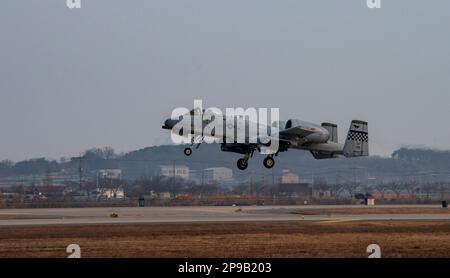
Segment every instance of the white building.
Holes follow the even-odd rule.
[[[214,182],[212,181],[219,182],[225,182],[232,181],[233,179],[233,170],[228,168],[222,167],[215,167],[211,168],[208,168],[204,169],[202,174],[205,182]]]
[[[125,198],[124,189],[120,186],[121,187],[113,188],[97,188],[96,191],[97,199],[109,200],[116,199],[123,199]]]
[[[98,178],[115,179],[121,179],[122,174],[122,170],[120,169],[100,169],[99,171],[98,169],[97,176]]]
[[[296,184],[300,183],[300,179],[299,176],[291,172],[287,169],[284,169],[283,172],[281,179],[281,183],[284,184]]]
[[[169,177],[173,177],[173,176],[182,178],[187,179],[189,178],[189,167],[188,167],[184,165],[160,165],[158,169],[158,175],[161,176]],[[174,175],[174,171],[175,169],[175,173]]]

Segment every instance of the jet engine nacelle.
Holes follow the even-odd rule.
[[[293,127],[302,126],[302,123],[304,126],[304,122],[300,121],[302,120],[293,119],[289,119],[286,123],[285,125],[285,129],[288,129]]]
[[[299,120],[293,119],[291,119],[286,122],[285,129],[293,128],[297,127],[305,131],[308,131],[312,133],[303,137],[304,141],[310,143],[327,143],[330,138],[330,134],[328,130],[322,126],[316,125]]]
[[[286,122],[284,121],[275,121],[277,122],[273,122],[272,125],[273,128],[276,128],[281,131],[282,130],[284,130],[286,126]]]

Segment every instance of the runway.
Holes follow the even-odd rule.
[[[284,221],[321,221],[325,223],[348,221],[406,220],[435,220],[450,221],[450,213],[448,209],[443,209],[436,205],[384,206],[379,205],[373,208],[355,205],[351,206],[245,206],[213,207],[209,206],[199,207],[165,207],[89,208],[17,209],[0,209],[0,226],[23,226],[93,224],[102,224],[151,223],[182,223],[215,222]],[[377,213],[369,209],[390,209],[394,211],[401,210],[411,210],[411,213]],[[344,209],[353,210],[362,210],[366,213],[336,214],[332,211]],[[423,211],[436,210],[438,213],[420,213]],[[117,217],[110,216],[117,213]],[[313,215],[307,212],[316,212]]]

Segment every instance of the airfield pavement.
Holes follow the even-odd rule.
[[[314,206],[230,206],[162,207],[133,207],[101,208],[21,209],[6,209],[0,210],[0,226],[41,225],[93,224],[155,223],[183,223],[216,222],[265,221],[325,221],[332,220],[336,221],[369,220],[450,220],[450,209],[446,209],[436,205],[385,206],[376,206],[372,207],[362,206]],[[111,214],[117,214],[118,217],[111,217]]]
[[[49,257],[62,258],[67,257],[66,248],[69,244],[80,244],[82,257],[176,257],[180,258],[209,257],[243,258],[262,257],[275,257],[279,258],[292,257],[367,257],[366,247],[371,244],[379,244],[382,257],[450,257],[450,210],[434,206],[378,206],[372,207],[356,206],[249,206],[247,207],[173,207],[37,209],[12,209],[0,210],[0,257]],[[116,219],[110,214],[117,214]]]

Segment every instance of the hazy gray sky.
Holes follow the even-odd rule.
[[[279,107],[283,118],[297,118],[313,122],[330,121],[338,123],[341,141],[346,134],[350,120],[355,118],[369,121],[372,154],[389,154],[397,147],[407,144],[450,149],[450,129],[447,123],[450,119],[450,0],[383,0],[381,10],[368,10],[365,0],[183,0],[82,0],[82,9],[69,11],[64,0],[2,0],[0,4],[0,158],[17,160],[42,156],[55,158],[76,154],[90,147],[111,146],[122,152],[170,141],[169,132],[160,130],[162,122],[177,106],[192,107],[195,98],[202,98],[205,106],[232,107]]]

